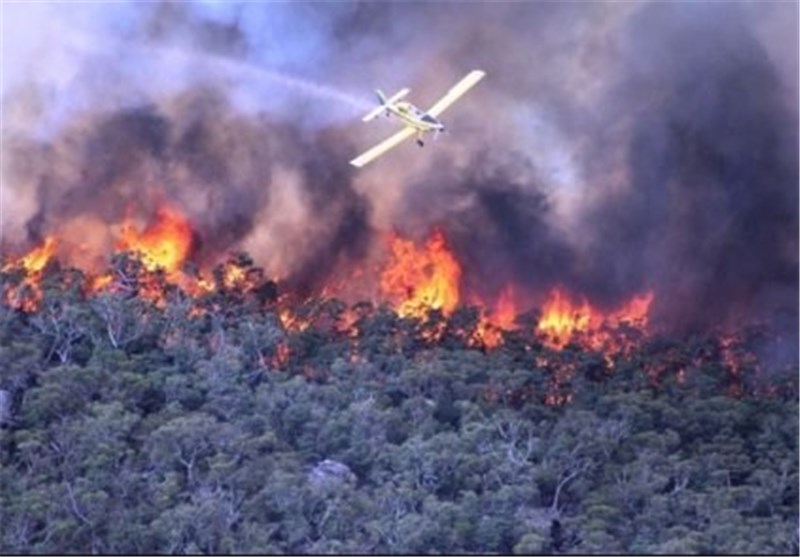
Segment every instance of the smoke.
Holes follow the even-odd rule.
[[[493,299],[508,285],[527,290],[532,294],[540,294],[557,285],[575,285],[576,252],[555,226],[552,202],[544,192],[537,172],[524,157],[490,151],[476,155],[461,169],[445,158],[437,158],[437,164],[419,183],[412,183],[399,213],[405,215],[399,227],[407,236],[433,225],[446,229],[448,238],[464,268],[466,290],[477,294],[484,299]]]
[[[246,249],[269,272],[308,290],[323,284],[330,273],[369,257],[378,231],[395,228],[420,239],[434,226],[443,227],[464,266],[465,289],[491,298],[509,283],[535,295],[558,283],[585,294],[596,303],[611,306],[638,292],[655,290],[655,310],[665,326],[702,327],[779,311],[796,314],[798,290],[797,29],[797,4],[787,3],[350,3],[193,3],[15,6],[4,13],[3,237],[35,239],[67,225],[99,238],[134,205],[145,214],[164,200],[188,213],[200,237],[198,260],[210,261],[229,249]],[[410,87],[412,100],[425,107],[473,67],[487,71],[488,77],[443,116],[449,132],[420,150],[411,141],[360,172],[346,161],[397,129],[387,121],[364,127],[358,120],[370,89]],[[32,9],[45,33],[22,33]]]
[[[12,167],[12,172],[25,183],[36,183],[37,211],[27,222],[28,235],[38,241],[50,232],[93,218],[113,226],[132,214],[144,223],[151,219],[162,204],[177,206],[188,215],[200,241],[194,258],[199,262],[213,263],[215,258],[237,248],[258,226],[269,225],[276,211],[286,212],[287,206],[271,205],[274,177],[283,168],[299,175],[298,189],[290,194],[298,198],[303,217],[280,234],[285,247],[266,258],[275,273],[296,278],[306,287],[323,278],[341,260],[359,256],[369,234],[369,208],[362,196],[354,191],[345,167],[347,142],[326,132],[314,132],[306,137],[288,123],[262,118],[250,118],[236,111],[218,92],[195,89],[160,107],[144,106],[96,116],[63,132],[53,144],[20,143],[11,150],[12,160],[36,160],[35,164]],[[95,226],[92,235],[107,235],[98,257],[107,254],[113,228]],[[82,244],[66,245],[65,249],[78,252],[88,249]]]
[[[631,122],[625,159],[629,182],[623,192],[605,197],[587,208],[585,231],[591,235],[588,250],[591,260],[589,276],[614,277],[606,282],[609,293],[618,295],[650,284],[668,304],[659,305],[663,319],[688,326],[734,321],[755,309],[772,310],[797,307],[798,279],[798,158],[796,115],[788,108],[780,77],[740,11],[703,5],[686,8],[657,3],[640,12],[631,22],[623,52],[632,62],[632,69],[618,85],[618,96],[634,91],[642,92],[638,100],[630,98],[623,109],[637,115]]]

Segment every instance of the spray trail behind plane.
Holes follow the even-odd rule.
[[[243,79],[252,83],[267,86],[279,85],[303,95],[331,101],[350,108],[354,114],[373,108],[374,103],[364,98],[356,96],[336,87],[285,73],[272,69],[268,69],[246,61],[204,51],[190,51],[182,47],[163,45],[138,45],[139,50],[147,53],[151,62],[159,59],[168,66],[172,64],[185,67],[201,67],[203,75],[216,75],[233,79]],[[121,45],[121,41],[108,37],[107,42],[115,41]]]
[[[263,84],[278,84],[306,95],[337,102],[350,107],[358,112],[372,108],[374,103],[351,94],[338,88],[258,66],[248,62],[206,52],[191,52],[181,48],[165,46],[142,46],[141,48],[152,51],[170,61],[180,62],[190,64],[206,64],[209,69],[230,77],[236,77],[248,79]]]

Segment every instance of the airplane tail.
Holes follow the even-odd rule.
[[[380,115],[381,113],[388,112],[387,107],[397,101],[406,96],[410,91],[407,87],[399,91],[388,99],[383,92],[379,88],[375,91],[381,106],[374,109],[361,119],[365,122],[369,121]]]

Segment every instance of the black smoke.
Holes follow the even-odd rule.
[[[536,167],[536,153],[530,153],[525,167],[525,145],[505,143],[505,156],[489,156],[501,149],[484,141],[469,145],[469,163],[457,165],[445,157],[436,158],[425,176],[414,176],[396,219],[408,228],[419,229],[421,221],[446,228],[476,287],[495,292],[509,282],[537,291],[559,283],[574,289],[602,306],[612,307],[643,291],[654,290],[656,319],[669,328],[690,329],[732,325],[752,319],[775,319],[778,314],[798,316],[798,156],[797,109],[791,105],[791,88],[757,35],[751,12],[736,4],[687,4],[658,2],[640,6],[606,40],[614,45],[605,66],[598,62],[597,80],[606,80],[606,92],[589,108],[576,106],[558,69],[536,63],[559,42],[552,29],[544,32],[551,41],[525,32],[521,21],[529,22],[529,31],[557,22],[568,36],[572,28],[563,18],[575,8],[542,10],[518,6],[497,11],[500,18],[517,15],[495,47],[458,33],[451,55],[501,65],[486,83],[510,98],[540,106],[580,148],[578,162],[584,172],[585,192],[566,231],[554,207],[558,186]],[[502,48],[512,41],[524,54]],[[486,118],[496,116],[489,106]]]
[[[626,158],[631,183],[624,193],[607,197],[587,210],[586,233],[590,235],[591,281],[618,298],[635,289],[652,286],[665,303],[659,304],[661,316],[670,323],[691,327],[727,323],[761,312],[797,307],[798,283],[798,158],[797,118],[786,104],[786,91],[764,49],[754,38],[743,16],[730,9],[707,6],[688,12],[678,5],[657,3],[642,11],[631,23],[629,42],[642,72],[633,72],[619,85],[619,96],[632,91],[658,100],[643,110],[634,102],[629,108],[640,112],[631,129]]]
[[[288,122],[261,117],[250,118],[238,113],[219,92],[205,89],[186,92],[165,109],[150,105],[90,116],[88,121],[56,138],[52,144],[29,142],[17,144],[13,154],[21,160],[34,159],[40,161],[36,166],[38,210],[28,222],[28,234],[35,242],[59,228],[60,223],[89,214],[113,227],[132,214],[150,223],[163,203],[180,209],[189,218],[198,240],[193,258],[200,263],[209,263],[229,252],[235,251],[258,223],[258,219],[268,218],[274,171],[279,164],[297,174],[296,194],[309,209],[309,226],[298,230],[296,236],[280,239],[293,252],[287,279],[305,292],[320,284],[341,263],[362,257],[370,237],[369,206],[362,195],[354,191],[346,160],[347,142],[331,131],[302,132]]]
[[[429,175],[412,185],[399,214],[406,215],[400,229],[410,234],[436,226],[442,228],[463,267],[465,290],[476,293],[483,299],[493,299],[508,285],[527,290],[531,293],[542,293],[555,286],[575,286],[576,252],[553,224],[552,205],[531,167],[523,158],[489,152],[479,154],[464,168],[455,168],[445,159],[438,159],[437,166]]]
[[[333,268],[366,258],[376,229],[396,228],[420,240],[436,225],[444,228],[465,269],[465,288],[491,298],[508,282],[536,294],[560,283],[609,308],[640,292],[654,290],[656,315],[662,325],[692,330],[779,314],[796,323],[798,299],[798,218],[797,29],[787,32],[781,21],[797,19],[797,4],[684,3],[680,2],[597,3],[386,4],[237,4],[223,18],[186,3],[144,5],[140,22],[127,36],[156,55],[178,47],[215,57],[211,67],[220,69],[219,59],[269,67],[356,90],[409,85],[416,99],[433,99],[470,68],[486,69],[489,77],[445,115],[450,133],[422,150],[403,145],[365,171],[354,171],[346,162],[384,133],[341,114],[334,101],[268,88],[254,98],[246,79],[224,79],[210,71],[169,90],[147,91],[144,101],[115,110],[87,110],[48,140],[13,141],[14,172],[35,183],[39,198],[27,228],[35,239],[53,229],[64,216],[90,211],[108,222],[116,221],[132,198],[142,203],[154,190],[188,211],[202,239],[199,258],[245,246],[258,262],[272,261],[278,249],[289,278],[304,292],[325,282]],[[295,216],[289,225],[268,226],[288,213]]]

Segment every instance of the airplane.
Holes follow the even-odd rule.
[[[419,146],[424,146],[423,134],[434,132],[434,139],[445,130],[444,124],[438,119],[439,115],[482,79],[487,74],[480,70],[473,70],[452,87],[426,112],[406,101],[399,102],[411,91],[407,88],[402,89],[389,98],[380,90],[376,90],[380,105],[362,118],[365,123],[382,114],[387,116],[394,115],[404,123],[404,128],[377,145],[350,161],[352,165],[360,168],[379,157],[412,136],[416,134],[416,141]]]

